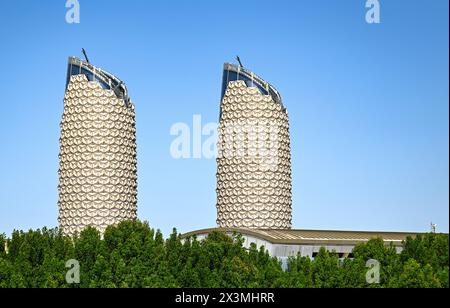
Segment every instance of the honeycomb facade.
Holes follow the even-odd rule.
[[[131,102],[125,103],[123,99],[118,97],[112,88],[106,90],[98,80],[89,80],[86,74],[68,75],[68,83],[64,100],[64,108],[61,125],[59,179],[59,224],[64,233],[68,235],[75,235],[88,226],[93,226],[103,233],[109,225],[113,225],[125,220],[135,220],[137,216],[137,166],[135,116],[134,107]]]
[[[217,208],[218,214],[217,223],[220,228],[277,229],[292,229],[291,157],[288,114],[281,101],[276,101],[274,95],[270,95],[270,89],[266,84],[267,94],[263,93],[264,87],[249,86],[247,80],[226,80],[221,103],[221,112],[219,128],[219,155],[217,161]]]

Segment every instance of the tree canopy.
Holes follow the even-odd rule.
[[[259,250],[253,243],[248,249],[244,247],[244,241],[241,235],[228,236],[218,232],[211,233],[205,240],[199,241],[194,238],[182,239],[175,229],[166,240],[160,231],[152,229],[147,222],[122,222],[108,228],[103,236],[95,228],[88,228],[73,238],[66,237],[57,229],[44,229],[33,231],[14,231],[10,238],[0,234],[0,288],[171,288],[258,288],[364,288],[369,287],[386,288],[390,287],[411,288],[449,288],[448,234],[430,234],[406,239],[402,253],[398,254],[393,246],[386,246],[381,238],[357,245],[354,249],[352,259],[341,259],[334,253],[322,249],[313,260],[301,256],[291,257],[284,271],[279,260],[270,256],[263,246]],[[368,270],[365,263],[371,259],[377,260],[380,265],[379,283],[368,284],[366,278]],[[80,267],[80,284],[69,284],[66,280],[66,273],[71,269],[65,265],[70,260],[77,260]]]

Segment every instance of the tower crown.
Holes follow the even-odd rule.
[[[224,66],[223,79],[221,101],[224,96],[229,83],[232,81],[243,80],[248,87],[257,87],[261,94],[266,95],[270,95],[274,101],[282,105],[282,99],[281,95],[276,88],[260,77],[251,71],[244,68],[244,67],[228,63],[225,63]]]
[[[118,98],[123,100],[126,105],[128,105],[130,101],[127,88],[124,82],[112,74],[111,74],[104,70],[94,66],[90,62],[82,60],[76,57],[69,57],[68,64],[68,69],[66,85],[66,90],[69,84],[71,76],[81,75],[85,75],[89,81],[96,81],[100,84],[103,89],[108,90],[112,90]]]

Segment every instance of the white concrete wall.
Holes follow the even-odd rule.
[[[262,239],[252,236],[246,235],[242,235],[245,240],[244,245],[248,249],[253,242],[257,245],[258,249],[262,246],[264,246],[271,256],[274,257],[285,258],[298,256],[299,252],[301,256],[308,257],[312,258],[314,253],[318,253],[322,247],[329,251],[333,251],[338,254],[351,254],[355,246],[356,245],[330,245],[326,243],[322,245],[318,243],[316,244],[274,244]],[[398,254],[404,249],[399,246],[395,248]]]
[[[333,251],[339,254],[349,254],[353,251],[354,245],[330,245],[326,243],[322,245],[318,243],[316,244],[274,244],[266,240],[250,235],[243,235],[244,243],[244,247],[248,249],[254,242],[259,250],[262,245],[268,252],[270,256],[279,258],[281,261],[286,260],[290,257],[295,257],[299,254],[304,257],[309,257],[312,259],[314,253],[318,253],[322,247],[323,247],[329,251]],[[197,235],[197,239],[200,241],[205,239],[207,235],[205,234]],[[402,251],[402,247],[398,246],[396,250],[398,254]],[[228,235],[232,236],[232,233],[228,233]]]

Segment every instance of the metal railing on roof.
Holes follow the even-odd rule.
[[[282,100],[281,94],[269,83],[251,71],[246,69],[243,67],[236,65],[228,63],[224,63],[224,70],[231,71],[238,73],[238,79],[240,73],[258,84],[262,87],[266,89],[266,90],[272,97],[276,102],[282,105],[283,105]]]
[[[128,91],[126,86],[124,82],[115,76],[100,68],[96,67],[90,63],[81,60],[75,57],[69,57],[69,70],[68,74],[67,83],[68,84],[70,80],[70,76],[72,75],[72,66],[74,65],[79,67],[79,74],[82,74],[82,69],[85,69],[92,73],[93,76],[93,80],[96,80],[98,76],[103,82],[109,86],[109,89],[113,90],[115,94],[118,98],[123,99],[126,105],[131,101],[128,95]]]

